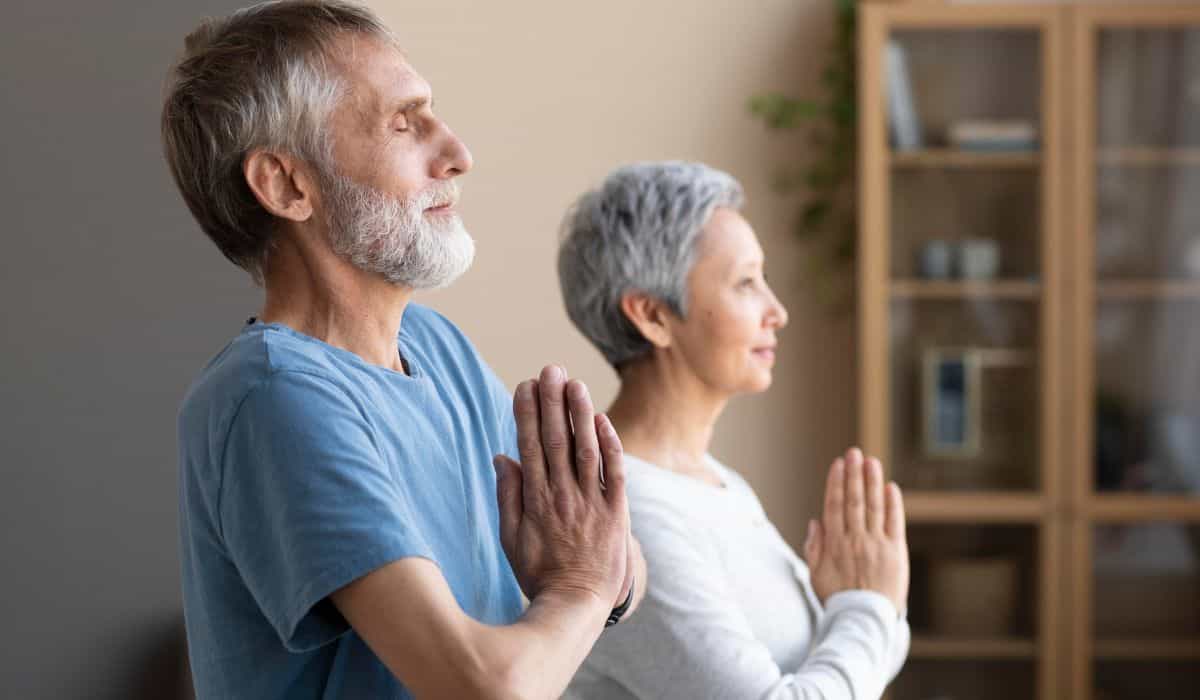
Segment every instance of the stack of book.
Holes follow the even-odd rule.
[[[1036,128],[1032,123],[1023,121],[964,121],[952,123],[948,130],[948,141],[952,147],[964,150],[993,152],[1004,151],[1026,151],[1035,150],[1037,146],[1037,137]]]
[[[925,144],[906,51],[899,41],[888,40],[885,51],[885,69],[884,82],[890,135],[893,148],[897,151],[921,150]],[[1037,150],[1037,129],[1034,123],[1027,121],[961,120],[950,124],[947,130],[946,139],[950,147],[969,151],[1004,152]]]

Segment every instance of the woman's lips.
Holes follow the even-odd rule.
[[[757,348],[752,351],[754,355],[762,359],[773,362],[775,359],[775,350],[772,346],[767,348]]]

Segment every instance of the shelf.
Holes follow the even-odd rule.
[[[1035,151],[990,152],[982,151],[971,151],[945,148],[947,149],[928,149],[912,151],[892,151],[890,158],[892,166],[898,168],[944,168],[967,169],[1029,168],[1036,168],[1041,162],[1040,154]]]
[[[1200,660],[1200,638],[1184,638],[1180,639],[1101,639],[1094,642],[1093,656],[1097,659],[1106,660]],[[913,647],[917,646],[914,640]]]
[[[1023,280],[967,281],[960,280],[948,281],[940,281],[916,279],[896,279],[890,285],[892,299],[917,299],[948,300],[968,298],[978,298],[1008,300],[1036,300],[1040,294],[1041,286],[1039,282]]]
[[[911,491],[904,494],[905,512],[909,523],[1029,523],[1038,522],[1048,511],[1047,503],[1041,495],[1035,492],[989,491],[960,492]]]
[[[1179,521],[1200,522],[1200,494],[1191,497],[1173,494],[1156,495],[1145,493],[1109,493],[1093,495],[1085,502],[1085,514],[1098,522],[1134,522]]]
[[[1096,288],[1097,298],[1101,300],[1175,299],[1179,300],[1194,299],[1200,300],[1200,280],[1174,280],[1128,279],[1129,280],[1099,281]]]
[[[1037,642],[1031,639],[1012,638],[977,639],[967,638],[926,637],[917,635],[912,638],[909,656],[915,659],[1031,659],[1036,657],[1038,650]]]
[[[1102,165],[1109,166],[1124,166],[1147,167],[1183,165],[1200,165],[1200,148],[1160,148],[1138,147],[1121,147],[1119,148],[1102,148],[1097,151],[1097,162]]]

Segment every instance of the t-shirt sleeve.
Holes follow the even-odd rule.
[[[295,652],[311,650],[344,634],[349,627],[326,596],[385,564],[406,557],[434,558],[423,536],[403,484],[382,457],[366,410],[331,380],[312,374],[280,371],[253,389],[241,404],[231,426],[224,451],[219,511],[222,537],[228,553],[248,589],[286,648]]]

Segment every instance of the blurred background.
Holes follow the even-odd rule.
[[[588,382],[600,405],[612,398],[616,378],[565,318],[553,269],[558,226],[567,204],[619,164],[646,159],[696,159],[728,171],[743,183],[774,287],[790,311],[771,391],[735,402],[718,426],[713,453],[747,476],[783,536],[799,547],[830,459],[854,442],[882,455],[911,496],[914,655],[892,692],[900,698],[1195,697],[1200,691],[1200,569],[1197,552],[1200,428],[1193,329],[1200,296],[1200,257],[1194,208],[1200,150],[1200,7],[1192,3],[844,2],[840,0],[611,0],[601,3],[373,0],[437,95],[439,111],[473,151],[476,168],[464,179],[463,215],[479,246],[476,264],[453,288],[419,298],[455,320],[510,387],[552,361]],[[1,618],[11,627],[0,650],[0,698],[160,698],[185,696],[177,542],[175,412],[189,381],[259,307],[261,293],[203,237],[175,191],[160,154],[158,122],[163,77],[198,20],[243,6],[239,1],[9,3],[0,31],[0,213],[6,247],[0,258],[0,398]]]

